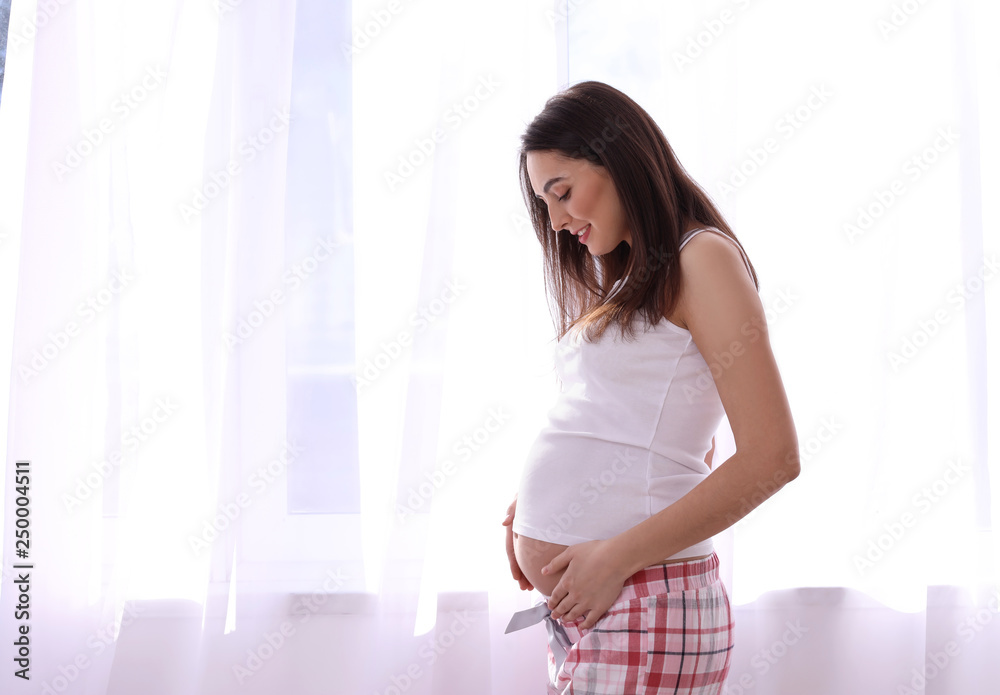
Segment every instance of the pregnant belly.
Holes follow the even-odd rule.
[[[541,571],[549,562],[569,546],[556,544],[515,534],[514,539],[515,557],[522,572],[535,588],[545,596],[550,596],[565,570],[543,576]]]
[[[558,583],[566,569],[551,574],[543,575],[540,570],[569,546],[556,544],[520,535],[514,533],[514,544],[515,558],[523,574],[537,590],[547,597],[551,595],[554,588]],[[663,560],[662,563],[679,563],[704,559],[711,555],[688,555],[683,557]]]

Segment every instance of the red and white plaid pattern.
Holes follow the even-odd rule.
[[[706,558],[689,562],[659,565],[642,570],[628,578],[617,600],[591,629],[582,630],[577,627],[584,619],[562,624],[573,645],[557,673],[552,649],[548,651],[550,680],[549,695],[651,695],[655,693],[669,693],[677,695],[719,695],[730,667],[734,626],[728,594],[718,575],[718,556],[714,553]]]

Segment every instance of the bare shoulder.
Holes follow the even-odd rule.
[[[734,241],[715,232],[699,233],[686,244],[680,255],[682,289],[678,299],[684,321],[694,343],[710,368],[714,382],[732,428],[738,451],[755,452],[764,459],[784,462],[782,471],[793,478],[798,474],[798,445],[790,409],[772,348],[764,310],[755,286]]]
[[[689,331],[691,312],[695,309],[692,296],[703,296],[706,291],[712,290],[718,301],[735,294],[752,303],[753,297],[759,302],[756,288],[743,261],[741,253],[733,240],[717,232],[705,231],[695,235],[685,244],[680,253],[681,286],[676,309],[667,319]]]

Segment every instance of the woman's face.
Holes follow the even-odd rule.
[[[605,169],[584,159],[572,159],[553,151],[529,151],[526,157],[527,172],[533,191],[547,206],[551,225],[554,230],[567,229],[585,244],[592,255],[597,256],[611,253],[624,239],[631,247],[631,233],[627,228],[622,206],[613,182]]]

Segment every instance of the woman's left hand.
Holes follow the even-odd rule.
[[[572,622],[585,615],[586,619],[579,627],[589,629],[601,618],[619,595],[627,577],[608,540],[596,540],[570,546],[556,557],[541,570],[542,574],[554,574],[565,568],[565,572],[553,590],[547,604],[554,619],[562,618],[565,622]]]

